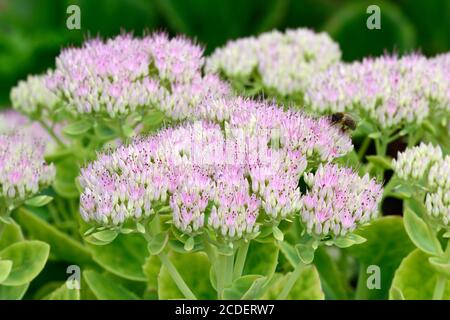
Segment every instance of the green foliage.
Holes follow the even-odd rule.
[[[279,249],[275,244],[271,243],[259,243],[255,241],[252,241],[249,246],[249,248],[245,264],[244,270],[244,274],[249,275],[256,275],[271,276],[275,271],[277,266],[278,260],[278,255]]]
[[[361,281],[360,287],[368,289],[358,292],[358,299],[387,299],[389,290],[394,273],[400,264],[403,258],[407,256],[414,248],[404,229],[402,218],[397,216],[389,216],[374,220],[376,221],[356,232],[367,239],[365,243],[346,249],[355,257],[356,257],[362,266],[360,269],[361,274],[358,281]],[[380,267],[381,282],[380,280],[380,289],[376,289],[369,290],[366,285],[367,279],[371,274],[367,272],[367,267],[372,265]]]
[[[148,254],[146,242],[142,236],[138,234],[129,234],[127,235],[119,235],[114,241],[109,244],[101,246],[93,245],[89,245],[93,258],[98,264],[106,270],[114,274],[127,279],[137,281],[146,281],[146,277],[142,269],[142,267]]]
[[[96,297],[100,300],[140,300],[134,293],[129,291],[124,287],[106,275],[101,274],[95,271],[89,270],[82,273],[85,280]]]
[[[186,283],[192,290],[198,299],[216,299],[216,292],[213,288],[208,277],[211,267],[207,257],[204,253],[191,253],[185,254],[171,253],[169,259],[175,266]],[[167,269],[163,266],[160,271],[158,278],[158,295],[159,299],[183,299],[184,295],[179,290],[177,286],[171,277]]]
[[[432,299],[437,280],[439,275],[431,266],[428,260],[430,256],[422,251],[416,249],[407,256],[402,262],[395,274],[390,292],[390,299],[398,298],[400,292],[405,299],[412,300]],[[450,299],[450,280],[447,280],[445,290],[442,298],[446,300]]]
[[[83,266],[95,264],[92,260],[91,252],[82,244],[66,234],[28,210],[22,208],[16,213],[15,217],[20,224],[32,238],[48,243],[51,247],[51,254],[55,257],[61,260]],[[1,239],[0,241],[0,249],[1,247]]]
[[[307,266],[301,271],[300,275],[286,298],[286,299],[291,300],[319,300],[324,299],[324,294],[321,287],[319,275],[316,268],[313,266]],[[263,297],[263,299],[276,299],[288,280],[290,273],[284,275],[276,273],[271,282],[270,288],[267,293]]]
[[[46,300],[80,300],[80,290],[76,289],[77,288],[69,289],[65,283],[53,291],[44,298]]]
[[[38,241],[23,241],[11,245],[0,252],[0,257],[4,260],[12,262],[12,267],[8,273],[6,279],[2,281],[2,286],[19,286],[27,284],[37,276],[41,271],[43,269],[48,257],[50,248],[48,244]]]

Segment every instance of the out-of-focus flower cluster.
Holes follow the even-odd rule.
[[[316,120],[297,112],[286,112],[274,105],[237,98],[217,101],[218,105],[228,103],[226,122],[220,125],[205,121],[191,123],[175,128],[163,130],[155,136],[136,141],[129,146],[124,146],[110,154],[104,154],[82,171],[80,182],[85,191],[81,196],[81,212],[84,220],[93,220],[101,224],[116,225],[123,223],[127,218],[138,219],[150,215],[155,204],[168,203],[173,211],[173,222],[176,228],[189,235],[194,235],[202,231],[205,225],[217,231],[220,236],[231,239],[253,234],[258,231],[257,218],[263,210],[269,219],[278,221],[291,215],[299,210],[301,195],[298,186],[299,178],[308,165],[308,160],[314,157],[322,161],[327,161],[344,154],[352,149],[350,138],[332,125],[328,120]]]
[[[394,172],[408,183],[420,183],[426,189],[425,202],[426,208],[428,213],[433,220],[442,226],[448,227],[450,220],[450,155],[443,155],[441,148],[438,146],[435,147],[431,144],[423,144],[408,149],[403,152],[398,154],[397,159],[393,161],[393,166]]]
[[[52,93],[47,87],[46,84],[45,75],[37,75],[35,76],[30,76],[25,80],[19,82],[17,86],[12,89],[10,94],[10,98],[14,109],[34,119],[45,118],[50,117],[58,106],[60,101],[57,96]]]
[[[6,109],[0,113],[0,134],[13,134],[19,132],[24,135],[33,137],[38,140],[45,145],[45,154],[56,150],[57,144],[54,140],[49,134],[47,130],[37,121],[30,120],[30,119],[14,110],[10,109]],[[57,124],[53,129],[60,139],[62,139],[61,129],[61,125]]]
[[[19,130],[15,132],[3,133],[0,136],[0,184],[1,188],[0,201],[2,209],[10,210],[23,201],[35,194],[41,189],[51,184],[55,175],[55,170],[53,165],[47,165],[44,160],[45,146],[45,142],[38,137],[32,135],[28,132]]]
[[[324,70],[340,60],[341,54],[339,47],[327,34],[323,33],[318,34],[308,29],[297,29],[295,30],[288,30],[284,33],[277,31],[264,33],[257,37],[244,38],[229,42],[225,47],[217,49],[206,61],[206,72],[222,73],[227,79],[249,82],[255,77],[260,78],[264,87],[275,91],[282,96],[303,91],[308,86],[311,76]]]
[[[362,117],[370,120],[381,129],[391,129],[406,124],[419,124],[429,116],[435,116],[434,111],[442,109],[447,110],[450,86],[448,80],[445,80],[445,72],[438,60],[432,61],[420,55],[413,54],[401,57],[391,56],[384,56],[376,58],[367,58],[362,61],[348,64],[338,64],[313,77],[304,97],[307,105],[312,111],[320,113],[349,112],[354,112]]]
[[[345,235],[354,230],[360,225],[367,223],[378,215],[378,207],[382,197],[382,187],[367,175],[360,177],[349,168],[341,168],[333,164],[320,165],[316,173],[305,173],[304,179],[309,188],[307,194],[302,198],[300,214],[302,222],[305,224],[307,233],[322,238],[328,236],[336,237]]]

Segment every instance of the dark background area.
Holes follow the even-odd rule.
[[[420,51],[428,55],[448,51],[450,47],[450,0],[395,0],[388,1],[366,0],[77,0],[0,0],[0,105],[9,105],[9,89],[28,74],[40,73],[54,65],[54,59],[62,47],[79,44],[88,37],[99,35],[104,37],[116,35],[122,30],[133,31],[137,35],[141,35],[143,31],[164,30],[172,34],[185,34],[194,38],[206,47],[208,53],[228,40],[255,34],[274,29],[309,27],[317,31],[327,31],[341,46],[344,60],[350,61],[369,55],[377,55],[387,52],[402,52]],[[371,3],[381,7],[381,30],[369,30],[366,26],[367,15],[366,10]],[[66,28],[67,6],[77,4],[81,10],[81,30],[70,30]]]

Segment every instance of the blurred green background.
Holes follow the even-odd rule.
[[[164,30],[172,34],[183,33],[196,39],[206,47],[207,52],[211,52],[215,47],[224,44],[227,40],[259,33],[276,28],[282,30],[286,28],[308,27],[329,32],[334,39],[340,43],[345,61],[350,61],[368,55],[377,55],[387,52],[406,52],[417,50],[429,55],[448,51],[450,46],[450,0],[395,0],[388,1],[366,0],[77,0],[0,0],[0,105],[9,105],[9,89],[29,73],[39,73],[54,65],[54,58],[62,47],[79,44],[88,37],[97,35],[110,36],[120,33],[121,30],[134,31],[138,36],[145,30]],[[66,26],[67,7],[72,4],[78,5],[81,10],[81,30],[68,30]],[[368,30],[365,22],[369,16],[366,12],[367,7],[372,4],[378,5],[381,9],[381,30]]]

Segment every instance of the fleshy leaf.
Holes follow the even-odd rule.
[[[93,258],[97,263],[108,271],[114,274],[130,280],[141,281],[146,281],[146,277],[142,270],[146,257],[148,256],[147,243],[141,234],[129,234],[127,235],[118,235],[116,239],[109,244],[103,246],[89,245]]]
[[[92,259],[91,254],[87,248],[79,242],[68,236],[53,226],[30,211],[22,208],[16,213],[15,217],[20,224],[32,238],[48,243],[51,247],[52,256],[56,256],[57,258],[67,262],[74,263],[80,265],[91,265],[95,264]]]
[[[45,195],[39,195],[25,201],[25,204],[29,206],[35,207],[39,207],[44,206],[49,203],[53,200],[53,197],[52,197]]]
[[[63,132],[67,135],[72,136],[76,136],[84,134],[92,128],[93,124],[91,121],[85,120],[79,120],[68,125],[63,128]]]
[[[164,249],[168,242],[168,233],[164,232],[154,235],[148,245],[148,249],[151,255],[157,255],[162,252],[163,248]]]
[[[44,298],[46,300],[80,300],[80,290],[79,290],[75,288],[68,288],[66,283],[65,283],[59,287]]]
[[[248,252],[244,268],[244,274],[251,275],[251,274],[255,275],[256,274],[266,276],[271,276],[275,272],[278,261],[278,257],[279,249],[274,243],[261,243],[254,241],[252,241],[249,246]],[[264,263],[260,262],[264,261]]]
[[[417,215],[409,208],[406,208],[404,215],[404,220],[405,228],[411,240],[418,248],[427,253],[437,255],[441,253],[442,251],[441,245],[426,223]]]
[[[242,298],[252,287],[256,281],[260,288],[263,282],[257,280],[265,280],[265,277],[258,275],[245,275],[233,281],[232,285],[224,290],[223,294],[223,298],[227,300],[238,300]],[[250,293],[249,293],[247,300],[256,297]],[[256,290],[252,290],[255,292]]]
[[[432,267],[428,260],[430,256],[424,252],[418,249],[416,249],[405,258],[395,273],[390,293],[390,299],[396,298],[396,292],[393,292],[392,288],[396,288],[402,292],[405,299],[408,300],[427,300],[432,299],[435,286],[439,275]],[[443,296],[444,300],[450,300],[450,280],[447,280],[446,287]]]
[[[324,294],[322,290],[319,275],[314,265],[309,265],[304,267],[299,276],[293,287],[286,298],[288,300],[324,300]],[[285,275],[279,274],[275,274],[271,282],[271,285],[268,291],[263,295],[262,299],[268,299],[272,300],[277,298],[280,293],[283,289],[289,277],[290,273]]]
[[[0,257],[5,260],[11,260],[13,264],[11,270],[7,279],[3,281],[2,285],[13,286],[18,286],[26,284],[33,280],[41,271],[43,269],[48,257],[50,248],[48,244],[40,241],[21,241],[23,242],[16,243],[6,248],[0,252]]]
[[[0,284],[5,280],[7,279],[11,271],[12,267],[12,261],[8,260],[0,260]]]
[[[107,276],[91,270],[88,270],[82,273],[85,280],[96,297],[100,300],[139,300],[139,297],[118,283]]]
[[[359,279],[366,287],[367,280],[374,272],[367,268],[370,266],[376,266],[380,268],[380,289],[374,288],[365,290],[363,296],[359,296],[360,299],[386,299],[388,296],[388,291],[391,286],[392,279],[395,271],[401,263],[402,259],[408,255],[414,248],[413,244],[409,239],[404,229],[402,217],[396,216],[388,216],[377,219],[369,225],[363,227],[355,232],[368,240],[365,243],[345,249],[353,256],[364,266],[361,270],[363,273]]]

